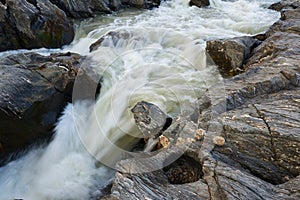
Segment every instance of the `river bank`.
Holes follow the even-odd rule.
[[[299,1],[286,1],[281,8],[281,19],[271,26],[262,43],[252,50],[252,54],[245,63],[245,72],[212,86],[207,93],[197,101],[195,113],[181,115],[162,135],[177,134],[172,138],[191,138],[184,144],[178,142],[171,148],[159,154],[148,163],[133,159],[124,160],[118,163],[118,168],[112,188],[112,194],[105,199],[142,199],[146,197],[153,199],[167,199],[171,198],[180,199],[186,198],[191,199],[298,199],[300,195],[300,189],[296,186],[300,184],[299,167],[300,128],[299,119],[299,82],[300,59],[299,14]],[[203,173],[198,180],[191,180],[178,185],[184,178],[177,174],[185,173],[189,176],[195,176],[191,161],[187,161],[183,164],[178,163],[170,167],[150,172],[140,173],[146,168],[156,163],[163,163],[172,158],[176,152],[184,158],[188,157],[198,163],[198,167]],[[205,136],[198,142],[187,142],[195,139],[198,127],[205,130]],[[217,146],[214,140],[217,136],[225,139],[225,143]],[[190,127],[190,124],[194,124],[194,128],[187,132],[181,131],[184,127]],[[175,178],[175,183],[169,182]]]
[[[81,40],[67,48],[89,53],[96,58],[96,63],[81,55],[70,53],[56,54],[46,57],[29,53],[17,57],[11,56],[1,61],[2,68],[6,69],[13,64],[20,71],[21,85],[28,89],[26,85],[35,80],[42,80],[44,88],[41,93],[35,94],[39,103],[36,108],[46,107],[50,113],[37,113],[34,109],[24,112],[28,121],[31,116],[43,125],[54,124],[59,116],[61,117],[55,128],[55,134],[49,146],[33,149],[28,154],[0,169],[4,188],[7,192],[3,197],[71,199],[95,198],[114,199],[242,199],[299,199],[299,134],[299,47],[299,3],[295,1],[284,1],[284,4],[275,6],[277,10],[281,10],[281,20],[277,21],[266,33],[255,37],[247,36],[259,41],[253,45],[245,45],[247,56],[238,56],[239,62],[225,62],[235,64],[226,76],[236,75],[222,80],[215,67],[202,66],[203,47],[208,40],[219,41],[221,35],[208,29],[202,29],[211,36],[198,37],[192,30],[196,27],[184,24],[174,32],[169,30],[179,21],[187,22],[181,17],[173,21],[156,21],[161,27],[165,26],[172,27],[167,30],[157,28],[153,30],[152,24],[138,16],[130,20],[117,19],[112,27],[102,24],[98,30],[92,31],[88,38],[98,42],[90,48]],[[111,141],[132,148],[133,144],[130,138],[118,133],[138,134],[139,119],[143,119],[162,120],[158,116],[173,118],[167,126],[161,122],[159,128],[151,131],[155,132],[153,139],[160,135],[160,146],[169,146],[162,144],[161,138],[173,144],[152,157],[125,159],[128,155],[116,164],[116,174],[101,166],[101,161],[110,161],[119,156],[116,148],[107,147]],[[92,110],[89,105],[69,104],[62,115],[58,114],[70,99],[78,67],[89,66],[101,68],[100,73],[95,70],[93,75],[87,79],[93,89],[88,94],[89,100],[101,95]],[[168,114],[149,116],[139,118],[135,118],[138,126],[132,127],[133,116],[124,114],[133,107],[134,102],[145,100],[154,103]],[[227,36],[238,36],[253,25],[242,22],[243,28],[237,27],[229,19],[226,23],[215,20],[216,23],[225,24]],[[58,96],[62,103],[59,107],[48,105],[53,96]],[[179,59],[179,68],[174,63],[173,55],[185,55]],[[127,70],[138,72],[124,77],[118,75]],[[98,122],[104,134],[94,134]],[[151,88],[145,80],[153,81],[160,78]],[[49,178],[58,173],[60,174],[60,181]],[[125,31],[116,27],[126,21]],[[1,139],[0,150],[2,154],[6,147]],[[226,46],[225,50],[218,51],[225,54],[232,46]],[[16,108],[4,105],[2,111]],[[14,94],[10,94],[11,100],[5,102],[12,105]],[[169,7],[163,7],[164,11],[172,10],[174,4]],[[141,26],[130,28],[132,23],[140,23]],[[173,79],[179,71],[182,78]],[[170,51],[159,54],[164,47]],[[191,84],[187,87],[179,87],[187,82]],[[197,101],[191,104],[191,99],[199,97]],[[174,161],[180,157],[174,164],[168,165],[169,161]],[[187,31],[186,35],[181,33],[180,28]],[[101,192],[92,195],[89,190]],[[202,87],[199,76],[206,85]],[[188,18],[194,23],[199,19]],[[91,113],[98,113],[91,117],[86,117]],[[260,32],[260,26],[253,32]],[[44,101],[40,100],[42,95],[46,97]],[[146,46],[146,51],[138,51]],[[141,89],[137,85],[148,86]],[[31,94],[23,99],[31,99]],[[31,106],[22,104],[26,109]],[[113,98],[117,94],[125,95]],[[24,179],[28,186],[24,188]],[[8,192],[15,190],[15,195]],[[18,86],[22,95],[22,87]],[[16,180],[12,181],[12,173]],[[84,88],[85,92],[91,88]],[[96,160],[90,159],[93,155]],[[151,14],[145,16],[151,18]],[[149,59],[151,64],[146,63]]]

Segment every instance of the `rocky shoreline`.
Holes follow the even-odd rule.
[[[207,52],[214,61],[220,65],[220,71],[228,78],[212,87],[194,103],[195,111],[190,113],[183,113],[172,120],[158,108],[155,109],[156,114],[142,111],[136,121],[138,126],[157,140],[162,150],[156,155],[147,160],[129,159],[120,161],[117,165],[117,171],[111,189],[107,188],[110,194],[100,199],[300,199],[300,193],[300,116],[299,112],[300,104],[300,2],[296,0],[284,0],[280,3],[275,4],[270,7],[281,12],[281,19],[271,26],[265,34],[256,36],[211,41],[207,41]],[[33,53],[27,53],[6,57],[0,61],[0,72],[5,75],[0,81],[0,159],[4,165],[9,155],[22,150],[41,139],[50,138],[57,119],[65,106],[72,98],[71,93],[80,66],[89,64],[85,57],[77,54],[69,53],[44,56]],[[50,0],[47,4],[40,0],[24,0],[22,5],[15,0],[0,1],[0,26],[5,28],[0,29],[0,51],[11,49],[46,47],[59,47],[70,42],[74,36],[72,19],[89,17],[98,12],[108,13],[127,5],[139,8],[150,8],[158,6],[161,1],[111,1],[101,4],[97,1],[77,1],[76,6],[67,0],[63,1]],[[95,87],[96,96],[101,87],[100,78],[89,74],[85,79]],[[138,123],[144,119],[151,119],[157,126],[140,127],[146,123]],[[23,15],[12,15],[16,12],[27,13],[25,23],[17,23]],[[101,38],[95,45],[90,48],[92,52],[102,42]],[[110,37],[128,37],[111,32]],[[170,160],[174,161],[174,157],[179,159],[172,164],[166,165]],[[193,0],[193,5],[202,4]],[[55,29],[60,31],[57,36]],[[47,37],[47,41],[40,40]]]
[[[229,57],[224,56],[233,47],[225,42],[238,40],[237,39],[220,42],[216,41],[208,42],[214,44],[218,43],[224,46],[223,51],[214,51],[223,55],[215,55],[216,58],[228,59],[229,68],[234,70],[237,62],[241,68],[240,74],[226,80],[211,87],[206,95],[202,96],[195,104],[196,109],[194,113],[185,113],[175,119],[170,126],[162,135],[167,137],[173,145],[159,153],[147,163],[134,159],[121,160],[118,164],[118,170],[111,190],[111,194],[103,199],[247,199],[300,199],[300,193],[300,156],[300,117],[299,113],[300,103],[299,89],[300,83],[300,16],[299,18],[300,8],[298,1],[283,1],[280,5],[281,19],[275,23],[263,37],[263,41],[253,47],[239,42],[234,45],[240,45],[248,51],[248,56],[237,56],[234,61]],[[142,173],[139,169],[146,169],[155,163],[162,166],[168,159],[172,159],[175,155],[182,155],[181,158],[168,167],[150,172]],[[202,173],[197,180],[187,178],[195,172],[195,168],[201,169]],[[198,129],[204,129],[206,135],[198,141],[194,140]],[[217,145],[216,138],[225,138],[225,144]],[[185,165],[180,164],[180,159],[185,159]],[[177,175],[185,173],[187,177]],[[234,75],[228,70],[227,75]],[[186,179],[191,181],[181,182]]]

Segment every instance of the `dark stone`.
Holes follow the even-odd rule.
[[[13,0],[6,1],[6,6],[0,5],[0,51],[24,48],[28,49],[44,47],[51,48],[57,48],[72,41],[74,36],[73,22],[67,18],[63,11],[59,9],[54,5],[47,1],[43,1],[39,0],[35,1],[29,1],[23,0],[21,1]]]
[[[23,54],[11,55],[0,60],[0,72],[2,75],[0,82],[0,141],[1,146],[0,151],[1,161],[11,153],[17,152],[40,140],[44,140],[52,136],[53,128],[65,105],[72,100],[73,86],[76,78],[85,58],[77,54],[69,53],[65,53],[53,54],[49,56],[44,56],[34,53],[27,53]],[[95,78],[86,76],[89,82],[93,82]],[[99,85],[98,81],[93,83],[95,86]],[[95,92],[92,97],[95,98]]]
[[[189,5],[190,6],[196,6],[200,8],[209,6],[210,4],[209,0],[190,0]]]
[[[109,4],[109,1],[97,0],[88,0],[90,1],[82,0],[75,0],[77,1],[69,0],[50,0],[51,2],[57,6],[66,13],[67,16],[73,18],[84,18],[91,17],[93,16],[95,12],[102,13],[111,13],[112,11]]]
[[[158,7],[159,7],[159,6],[161,2],[161,0],[121,0],[123,5],[127,5],[133,7],[139,8],[152,9]]]
[[[270,9],[277,11],[281,11],[285,9],[295,9],[300,7],[300,3],[299,1],[291,0],[280,0],[282,1],[273,4],[269,6],[269,10]]]
[[[273,4],[268,7],[269,9],[277,11],[281,11],[284,7],[285,6],[281,3],[283,2],[277,2]]]
[[[134,115],[135,122],[140,130],[141,130],[143,134],[145,139],[152,138],[156,138],[171,125],[172,121],[172,118],[171,118],[163,112],[160,108],[153,104],[143,101],[142,102],[138,102],[131,110],[131,111]]]
[[[238,37],[230,39],[226,39],[207,41],[207,45],[206,50],[209,55],[216,65],[218,65],[221,72],[226,75],[235,75],[239,73],[243,70],[243,65],[248,58],[249,58],[254,47],[258,46],[260,41],[252,37],[244,36],[242,37]]]

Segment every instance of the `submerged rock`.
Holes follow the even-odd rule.
[[[73,40],[74,37],[73,22],[67,18],[64,12],[48,1],[36,0],[37,1],[15,0],[7,0],[4,6],[0,1],[0,51],[10,50],[24,48],[28,49],[44,47],[51,48],[57,48],[69,43]]]
[[[96,50],[101,46],[110,46],[110,45],[115,47],[119,43],[130,38],[130,32],[129,32],[125,30],[122,30],[117,32],[115,31],[111,31],[106,34],[98,39],[97,41],[90,45],[89,50],[90,48],[90,52],[92,52]]]
[[[210,4],[209,0],[190,0],[189,3],[190,6],[196,6],[200,8],[205,7],[210,5]]]
[[[73,86],[79,70],[85,58],[77,54],[69,53],[63,53],[53,54],[49,56],[44,56],[34,53],[27,53],[23,54],[11,55],[0,60],[0,72],[2,75],[0,82],[0,141],[1,145],[0,154],[0,160],[3,160],[7,155],[21,150],[38,141],[39,139],[44,140],[51,137],[55,123],[64,107],[67,103],[72,101]],[[94,85],[97,85],[99,80],[95,80],[92,78],[85,77],[90,82],[94,82]]]

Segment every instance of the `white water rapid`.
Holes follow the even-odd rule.
[[[97,189],[106,184],[114,175],[113,171],[100,163],[111,165],[123,155],[122,148],[131,147],[135,140],[133,136],[140,136],[140,132],[136,129],[130,109],[139,101],[144,100],[155,104],[170,115],[175,116],[183,110],[189,110],[192,103],[210,86],[222,78],[214,66],[207,66],[204,50],[206,39],[212,39],[257,34],[266,31],[269,26],[279,18],[279,13],[265,8],[277,0],[233,0],[229,1],[211,0],[209,8],[202,9],[195,7],[188,7],[188,0],[171,0],[162,3],[159,8],[152,10],[128,10],[109,15],[101,16],[79,23],[76,38],[72,44],[65,47],[63,51],[77,52],[93,59],[92,70],[104,76],[100,95],[96,103],[78,102],[67,106],[55,129],[55,134],[51,143],[46,147],[35,148],[30,150],[22,157],[0,168],[0,200],[22,199],[27,200],[80,200],[89,199],[100,194]],[[89,54],[89,46],[103,35],[110,31],[123,32],[129,36],[114,43],[108,38],[98,50]],[[117,143],[122,149],[112,144]]]

